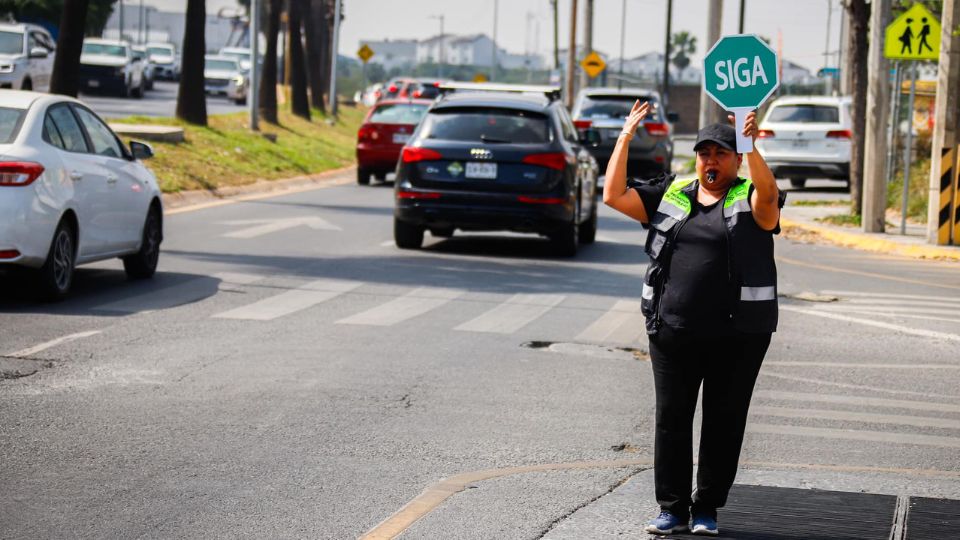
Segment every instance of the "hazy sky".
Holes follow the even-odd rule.
[[[340,53],[354,57],[361,39],[422,39],[439,33],[439,21],[430,15],[444,15],[446,34],[493,33],[495,0],[343,0],[346,18],[341,29]],[[838,50],[841,10],[839,0],[746,0],[745,32],[768,36],[776,49],[777,35],[781,31],[784,57],[813,71],[823,66],[823,54],[826,46],[828,5],[833,9],[830,23],[830,51]],[[552,13],[549,0],[499,0],[497,41],[502,48],[514,53],[537,52],[549,58],[552,54]],[[628,58],[664,48],[666,0],[626,0],[627,12],[625,54]],[[619,56],[622,0],[595,0],[594,48],[612,57]],[[708,47],[705,41],[707,0],[673,0],[673,32],[685,30],[698,37],[698,50],[693,60],[699,63]],[[740,0],[723,0],[722,34],[736,33],[738,24]],[[565,49],[569,36],[569,17],[571,0],[560,0],[560,47]],[[184,10],[185,0],[145,0],[145,4],[165,10]],[[214,14],[220,7],[237,5],[235,0],[206,0],[207,13]],[[580,0],[578,41],[582,41],[584,0]],[[138,0],[127,0],[127,4],[136,4]]]

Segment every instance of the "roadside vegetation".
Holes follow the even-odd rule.
[[[340,106],[338,122],[329,125],[322,112],[314,109],[311,121],[292,114],[288,105],[278,110],[279,125],[260,122],[261,132],[251,132],[247,113],[209,116],[208,126],[194,125],[178,119],[135,116],[110,121],[116,123],[167,125],[183,127],[186,141],[182,143],[151,142],[156,156],[145,163],[156,174],[163,192],[168,193],[190,190],[214,190],[221,187],[245,185],[261,180],[270,180],[317,173],[350,165],[354,162],[356,134],[365,113],[363,108]]]

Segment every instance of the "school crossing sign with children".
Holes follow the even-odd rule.
[[[888,59],[907,60],[939,60],[941,26],[935,16],[920,3],[914,5],[894,20],[885,30],[884,54]]]

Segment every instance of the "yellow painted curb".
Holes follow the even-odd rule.
[[[907,245],[882,238],[871,237],[865,233],[859,234],[842,231],[831,228],[781,218],[780,223],[783,228],[796,228],[817,234],[829,242],[842,246],[874,252],[898,255],[915,258],[960,261],[960,247],[951,247],[928,245]]]

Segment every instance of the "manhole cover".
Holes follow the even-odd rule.
[[[614,347],[601,345],[565,342],[531,341],[522,344],[522,347],[551,352],[599,358],[646,360],[650,359],[647,352],[642,350],[630,347]]]

